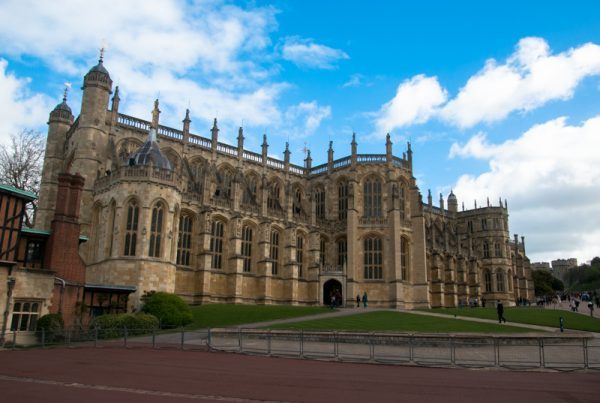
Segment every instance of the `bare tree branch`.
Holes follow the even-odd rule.
[[[13,186],[20,189],[34,193],[37,197],[39,193],[45,148],[45,138],[41,133],[30,130],[25,130],[17,134],[11,134],[9,144],[0,144],[0,182]],[[31,226],[33,222],[33,217],[38,202],[34,200],[32,208],[27,211],[26,218],[26,225]]]

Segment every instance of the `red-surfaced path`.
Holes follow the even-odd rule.
[[[203,401],[238,402],[252,401],[333,402],[476,402],[480,403],[503,402],[600,402],[600,372],[563,373],[424,368],[329,362],[250,356],[236,354],[142,349],[78,348],[19,351],[0,351],[0,402],[168,402]]]

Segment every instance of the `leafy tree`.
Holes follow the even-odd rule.
[[[10,135],[10,140],[8,144],[0,144],[0,182],[38,195],[43,164],[43,159],[45,151],[45,138],[41,133],[31,130],[24,130],[19,133]],[[32,226],[33,216],[38,203],[34,201],[32,209],[26,213],[26,226]]]
[[[552,295],[559,291],[564,290],[564,285],[562,281],[552,276],[548,271],[542,270],[533,270],[533,277],[535,292],[536,296]]]

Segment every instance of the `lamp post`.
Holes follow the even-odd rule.
[[[6,329],[7,325],[8,313],[13,290],[16,282],[16,279],[13,277],[8,277],[7,282],[7,297],[5,309],[3,313],[3,317],[2,330],[0,336],[0,346],[4,345]]]

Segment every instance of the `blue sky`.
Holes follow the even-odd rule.
[[[3,0],[0,15],[0,142],[11,133],[30,128],[45,131],[49,111],[60,101],[65,83],[70,83],[69,104],[77,115],[80,106],[82,77],[97,60],[99,47],[106,46],[105,65],[121,91],[121,112],[149,120],[154,98],[161,98],[161,123],[178,128],[189,106],[193,133],[208,136],[213,116],[218,118],[223,141],[234,143],[238,126],[244,125],[247,147],[258,152],[263,133],[268,133],[269,154],[281,158],[285,143],[289,140],[293,163],[302,164],[304,143],[312,150],[313,164],[325,163],[328,141],[334,141],[335,159],[349,154],[351,133],[356,131],[360,153],[384,153],[385,133],[391,132],[395,155],[402,155],[408,141],[412,141],[417,181],[425,198],[431,188],[436,205],[440,192],[446,197],[451,187],[467,208],[506,197],[509,204],[511,232],[525,235],[528,253],[533,261],[572,257],[584,261],[600,254],[600,169],[596,155],[600,147],[600,6],[593,1],[491,2],[294,1],[250,2],[151,0],[88,2],[63,0],[50,3],[18,0]]]

